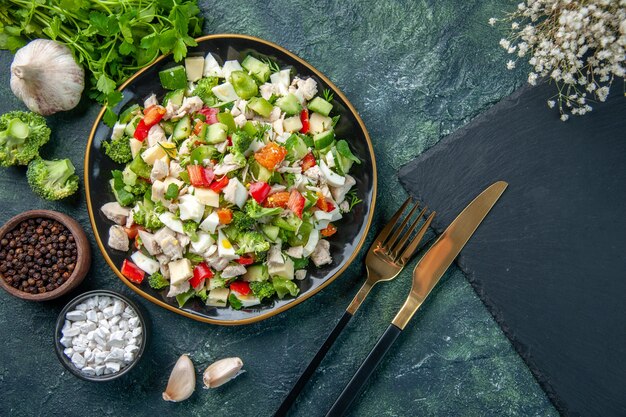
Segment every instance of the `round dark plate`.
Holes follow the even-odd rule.
[[[190,49],[189,55],[205,55],[211,51],[223,61],[236,59],[240,60],[248,54],[271,59],[283,67],[292,67],[300,77],[313,77],[318,84],[318,90],[329,89],[334,93],[334,107],[332,115],[339,114],[341,118],[335,129],[338,136],[345,139],[350,143],[354,153],[362,160],[362,164],[354,165],[350,173],[357,181],[357,195],[364,201],[359,204],[337,224],[339,232],[329,239],[333,262],[318,269],[310,265],[307,279],[295,282],[300,286],[300,294],[294,298],[276,299],[254,307],[237,311],[229,307],[223,308],[209,307],[197,300],[190,301],[181,309],[174,298],[165,297],[166,291],[157,291],[150,288],[147,282],[137,285],[128,281],[118,270],[123,261],[129,254],[110,249],[106,244],[111,223],[100,211],[101,206],[115,199],[109,186],[110,174],[113,169],[124,169],[120,165],[113,162],[101,150],[101,143],[110,137],[112,130],[101,121],[104,109],[98,115],[88,141],[85,159],[85,185],[89,214],[97,243],[107,262],[122,281],[140,295],[163,307],[193,319],[216,324],[229,325],[247,324],[267,318],[286,310],[307,299],[329,284],[344,271],[357,254],[364,241],[372,219],[376,196],[376,166],[372,144],[363,122],[344,94],[325,76],[305,61],[276,44],[246,35],[220,34],[197,38],[198,46]],[[120,87],[125,99],[115,108],[118,112],[130,103],[142,101],[154,92],[160,99],[165,93],[159,82],[158,71],[176,65],[170,55],[158,59],[154,64],[141,70]]]

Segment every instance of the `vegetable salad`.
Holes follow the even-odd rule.
[[[336,137],[334,128],[340,116],[333,114],[333,97],[329,91],[319,92],[315,79],[292,77],[291,69],[281,69],[273,62],[260,60],[250,55],[241,61],[225,61],[222,66],[210,52],[206,57],[190,57],[181,65],[161,71],[158,76],[166,93],[161,103],[153,93],[143,104],[133,104],[121,113],[112,131],[111,140],[103,143],[103,151],[116,162],[127,165],[123,170],[113,170],[110,182],[116,201],[104,205],[101,212],[114,223],[109,232],[109,246],[117,250],[134,252],[121,266],[121,273],[133,283],[140,284],[144,281],[154,289],[167,291],[167,297],[176,297],[180,306],[195,296],[210,306],[244,308],[256,305],[273,298],[295,297],[300,292],[295,280],[305,279],[309,260],[317,267],[333,262],[328,239],[337,232],[336,222],[360,201],[352,188],[357,183],[349,173],[352,165],[362,163],[352,152],[348,142]]]

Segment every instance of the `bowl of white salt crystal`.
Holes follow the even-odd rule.
[[[106,290],[95,290],[83,294],[75,298],[66,305],[58,316],[55,332],[55,343],[57,355],[62,364],[73,374],[83,380],[99,382],[113,380],[130,371],[140,359],[144,351],[147,337],[145,321],[138,307],[128,298],[120,294]]]

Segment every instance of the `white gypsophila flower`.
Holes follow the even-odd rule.
[[[570,117],[566,114],[562,114],[560,118],[563,122],[567,121],[569,118]]]
[[[496,22],[497,24],[497,19],[493,17],[491,17],[490,19],[489,17],[488,24],[491,26],[495,26]]]
[[[510,27],[511,35],[499,41],[499,45],[509,53],[515,53],[520,58],[526,56],[531,67],[528,77],[528,83],[535,86],[540,78],[550,78],[556,82],[559,91],[553,100],[548,101],[550,108],[558,107],[564,121],[568,119],[567,112],[576,115],[583,115],[593,110],[587,102],[593,98],[599,101],[607,101],[613,81],[626,78],[626,0],[525,0],[518,4],[516,10],[502,18],[491,18],[488,23],[493,26],[499,22],[506,22]],[[506,69],[514,69],[517,62],[507,59]]]

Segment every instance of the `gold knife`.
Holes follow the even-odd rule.
[[[394,319],[328,412],[325,417],[341,417],[348,409],[364,385],[399,335],[428,296],[486,216],[498,200],[508,185],[505,181],[500,181],[491,185],[473,200],[454,220],[420,260],[416,266],[413,273],[412,287],[408,297]]]

